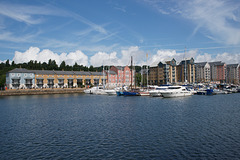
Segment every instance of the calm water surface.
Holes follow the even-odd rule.
[[[240,159],[240,93],[235,94],[208,96],[196,96],[181,98],[174,98],[170,99],[146,97],[127,97],[105,96],[77,94],[55,95],[21,96],[0,97],[0,160],[17,159]]]

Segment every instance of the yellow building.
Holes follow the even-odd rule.
[[[177,82],[188,83],[194,83],[195,81],[195,67],[194,60],[192,57],[191,59],[183,60],[177,65]]]
[[[47,70],[33,70],[33,73],[35,73],[35,87],[40,88],[65,88],[80,87],[83,85],[102,85],[104,80],[106,83],[107,79],[107,76],[103,76],[102,72],[94,72],[74,71],[57,71],[51,70],[53,71]]]
[[[176,60],[173,58],[172,60],[156,63],[151,65],[149,69],[149,84],[152,85],[160,85],[167,84],[171,83],[172,84],[176,83]]]

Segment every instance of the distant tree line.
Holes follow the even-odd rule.
[[[6,73],[16,68],[25,68],[31,70],[55,70],[74,71],[83,71],[98,72],[102,72],[103,68],[102,66],[98,67],[93,67],[92,65],[88,67],[86,66],[80,65],[76,63],[72,66],[68,65],[67,66],[65,61],[62,61],[60,65],[58,66],[55,60],[53,60],[49,59],[48,63],[44,62],[43,63],[36,61],[34,61],[32,60],[27,63],[23,63],[15,64],[14,60],[10,65],[10,61],[8,59],[4,64],[3,61],[0,65],[0,89],[3,89],[5,85],[6,81]],[[136,73],[137,71],[138,73],[141,69],[141,67],[139,66],[135,66]],[[104,69],[107,70],[112,66],[104,66]]]

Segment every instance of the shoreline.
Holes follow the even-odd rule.
[[[56,89],[26,89],[14,90],[10,90],[0,91],[0,96],[10,96],[27,95],[36,95],[53,94],[67,94],[80,93],[84,93],[85,88],[72,88],[58,89],[54,88]]]

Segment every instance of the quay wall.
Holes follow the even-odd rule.
[[[0,91],[0,96],[10,96],[27,95],[35,95],[52,94],[65,94],[80,93],[84,93],[84,89],[86,88],[67,88],[63,89],[24,89],[16,90],[14,89],[10,90]]]

